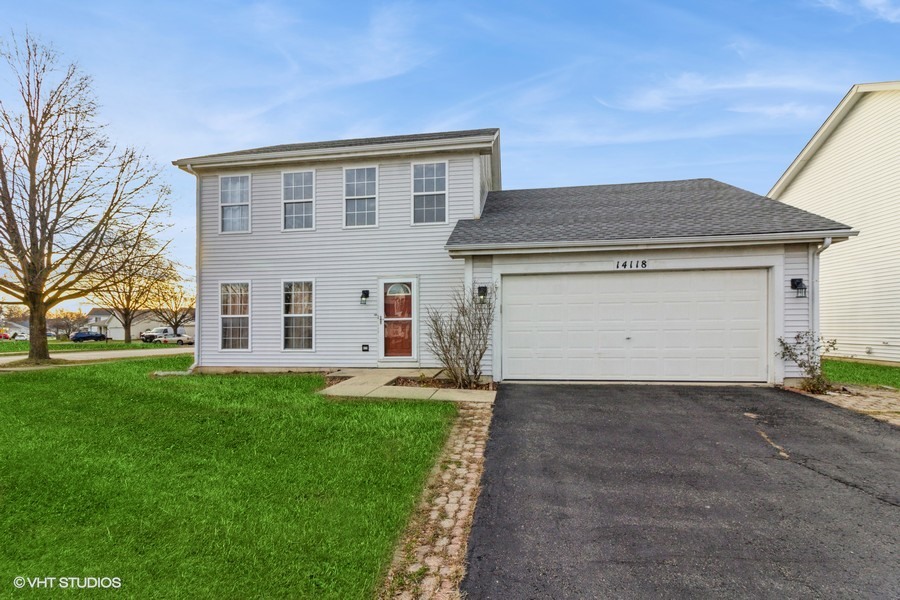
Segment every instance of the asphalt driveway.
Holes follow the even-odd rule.
[[[471,598],[900,598],[900,428],[796,394],[768,388],[737,387],[507,384],[500,387],[486,455],[485,470],[468,550],[468,572],[461,588]]]

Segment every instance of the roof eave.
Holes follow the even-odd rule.
[[[641,238],[617,240],[567,241],[490,244],[444,245],[451,257],[475,255],[537,253],[581,252],[638,249],[690,248],[716,246],[737,246],[794,243],[817,243],[829,238],[834,242],[842,241],[859,234],[856,230],[845,229],[759,234],[655,238]]]
[[[217,156],[186,158],[176,160],[171,163],[183,170],[251,166],[277,164],[292,162],[316,162],[360,158],[445,152],[476,151],[481,154],[491,154],[495,141],[499,135],[498,131],[493,134],[455,138],[354,146],[344,146],[275,152],[238,154],[226,156]]]
[[[767,194],[771,198],[778,199],[808,162],[831,135],[858,102],[862,95],[868,93],[882,91],[900,90],[900,81],[859,84],[852,86],[845,96],[785,171]]]

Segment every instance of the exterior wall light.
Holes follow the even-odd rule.
[[[484,304],[487,302],[487,298],[488,290],[487,286],[478,286],[477,291],[477,304]]]
[[[806,284],[804,283],[802,278],[791,279],[791,289],[796,290],[796,298],[806,298],[808,288]]]
[[[366,305],[370,294],[369,295],[369,290],[362,290],[360,298],[360,304],[362,305]]]

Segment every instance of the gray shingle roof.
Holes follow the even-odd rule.
[[[174,162],[211,158],[272,153],[323,149],[351,147],[397,143],[420,142],[471,137],[492,136],[498,132],[499,128],[480,129],[401,135],[312,142],[276,145],[229,152],[212,154],[182,159]]]
[[[712,179],[692,179],[676,181],[500,191],[489,192],[481,219],[459,221],[447,242],[448,247],[495,245],[516,245],[623,240],[804,232],[850,229],[845,225],[756,194]]]

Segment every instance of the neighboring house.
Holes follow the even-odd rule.
[[[769,192],[770,197],[800,208],[825,214],[840,221],[851,223],[861,231],[859,238],[829,250],[822,255],[820,274],[820,332],[824,337],[838,340],[836,355],[894,362],[900,361],[900,277],[896,274],[900,263],[900,242],[896,236],[900,225],[900,82],[853,85],[848,93]]]
[[[776,359],[777,338],[809,329],[814,295],[805,296],[820,244],[853,236],[850,227],[710,179],[665,182],[501,191],[499,130],[486,129],[277,146],[176,160],[174,164],[197,177],[198,287],[196,369],[201,371],[344,367],[438,367],[427,345],[426,308],[446,306],[454,290],[466,285],[476,293],[496,286],[498,306],[484,371],[497,380],[778,381],[802,375],[795,365]]]
[[[14,334],[18,335],[29,334],[29,328],[28,323],[21,323],[3,319],[5,320],[0,320],[0,331],[8,334],[11,336]]]
[[[102,333],[112,340],[124,340],[124,328],[121,323],[110,310],[101,308],[92,308],[88,314],[89,320],[86,326],[88,330]],[[140,333],[158,327],[167,325],[149,310],[140,310],[131,325],[131,335],[133,341],[140,341]],[[194,322],[189,322],[183,327],[187,335],[193,336],[195,331]]]

